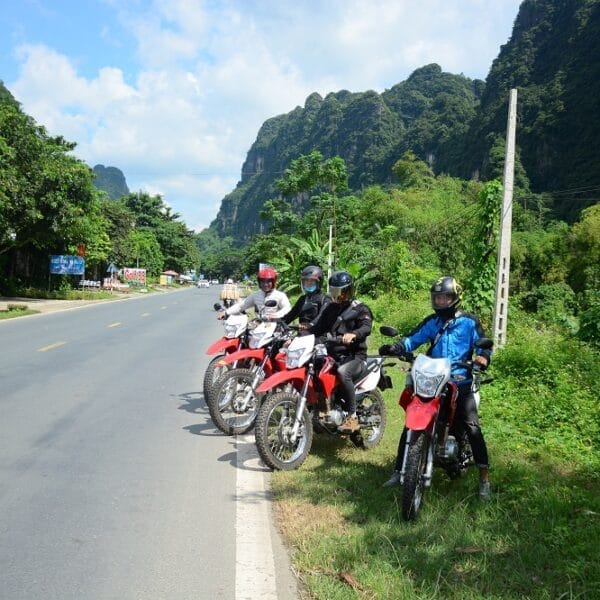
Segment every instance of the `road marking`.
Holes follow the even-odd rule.
[[[44,347],[38,349],[38,352],[45,352],[51,349],[53,349],[64,345],[67,343],[64,341],[60,341],[55,343],[54,343]]]
[[[107,327],[111,328],[120,326],[123,323],[119,322],[116,322],[111,324]]]
[[[142,317],[146,317],[150,315],[150,313],[146,312],[147,313],[142,313],[141,315]]]
[[[163,310],[167,308],[167,306],[163,306],[159,308],[161,308],[161,310]]]
[[[236,439],[236,467],[236,567],[235,600],[277,600],[277,592],[271,533],[269,495],[266,486],[266,475],[268,471],[258,459],[253,435],[238,435]]]

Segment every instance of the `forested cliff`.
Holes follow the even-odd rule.
[[[600,164],[596,148],[600,133],[600,121],[597,116],[600,91],[600,0],[523,0],[510,37],[491,66],[486,82],[446,73],[435,63],[414,71],[408,79],[379,94],[373,91],[354,93],[345,90],[322,97],[315,93],[307,98],[304,106],[264,122],[242,168],[242,177],[235,190],[223,199],[217,218],[210,227],[221,235],[231,235],[240,243],[264,228],[258,213],[266,200],[278,196],[273,184],[293,159],[316,148],[326,157],[341,156],[347,163],[350,187],[355,190],[372,183],[391,182],[391,167],[408,148],[431,165],[435,172],[485,180],[501,175],[509,90],[515,86],[519,91],[517,143],[520,175],[518,183],[524,191],[555,193],[557,216],[574,218],[580,209],[594,200],[586,190],[600,186]],[[299,197],[294,204],[299,210],[303,201]]]

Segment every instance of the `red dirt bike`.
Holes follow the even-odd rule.
[[[248,332],[248,347],[240,349],[222,358],[220,364],[244,364],[245,368],[231,368],[216,382],[208,404],[210,415],[216,427],[227,435],[244,434],[253,428],[263,395],[256,392],[257,386],[276,371],[285,369],[285,354],[280,351],[283,345],[291,338],[296,327],[287,325],[279,320],[269,322],[262,322]]]
[[[224,335],[209,346],[205,353],[209,355],[217,355],[209,362],[204,375],[203,386],[204,400],[208,404],[215,385],[218,380],[232,365],[226,364],[219,364],[223,357],[234,352],[247,345],[247,334],[249,318],[245,313],[238,315],[232,315],[223,321]],[[214,306],[215,310],[222,310],[223,307],[217,302]]]
[[[255,436],[258,451],[264,463],[273,469],[292,470],[302,465],[311,450],[314,429],[334,435],[348,435],[340,433],[337,428],[344,420],[343,401],[337,392],[338,382],[335,360],[327,353],[326,345],[316,343],[315,336],[311,334],[295,338],[287,348],[286,359],[286,369],[275,373],[257,387],[257,392],[266,393],[280,386],[290,384],[294,389],[275,393],[266,399],[260,407],[256,421]],[[385,374],[382,356],[368,357],[363,374],[355,384],[359,430],[349,435],[351,440],[356,446],[369,449],[379,444],[384,433],[386,422],[386,408],[378,387],[383,390],[391,386],[391,378]],[[341,338],[330,338],[340,344]]]
[[[412,364],[405,388],[400,396],[399,403],[406,412],[406,444],[400,478],[402,486],[402,515],[405,520],[415,520],[421,507],[425,488],[431,486],[434,467],[440,467],[453,479],[463,476],[469,466],[474,465],[473,455],[467,437],[462,428],[456,426],[455,417],[458,395],[458,382],[465,384],[471,383],[471,388],[475,394],[477,405],[480,384],[489,383],[491,379],[482,380],[480,367],[472,361],[452,363],[446,358],[432,358],[424,354],[407,353],[398,358]],[[489,338],[480,338],[475,344],[476,348],[491,349],[494,343]],[[458,368],[467,369],[467,376],[454,376],[453,372]]]

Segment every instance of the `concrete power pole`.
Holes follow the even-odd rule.
[[[501,211],[500,234],[498,254],[494,317],[494,343],[496,348],[503,347],[506,342],[510,264],[511,235],[512,221],[512,207],[514,176],[515,142],[516,136],[516,123],[517,89],[511,89],[510,93],[503,180],[503,199]]]

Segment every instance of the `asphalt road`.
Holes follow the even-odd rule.
[[[191,289],[179,292],[87,306],[73,310],[0,321],[0,599],[189,599],[297,598],[297,590],[286,553],[271,523],[267,473],[258,461],[251,436],[230,439],[213,428],[202,397],[202,375],[209,358],[203,351],[222,331],[212,308],[216,293],[214,289]]]

